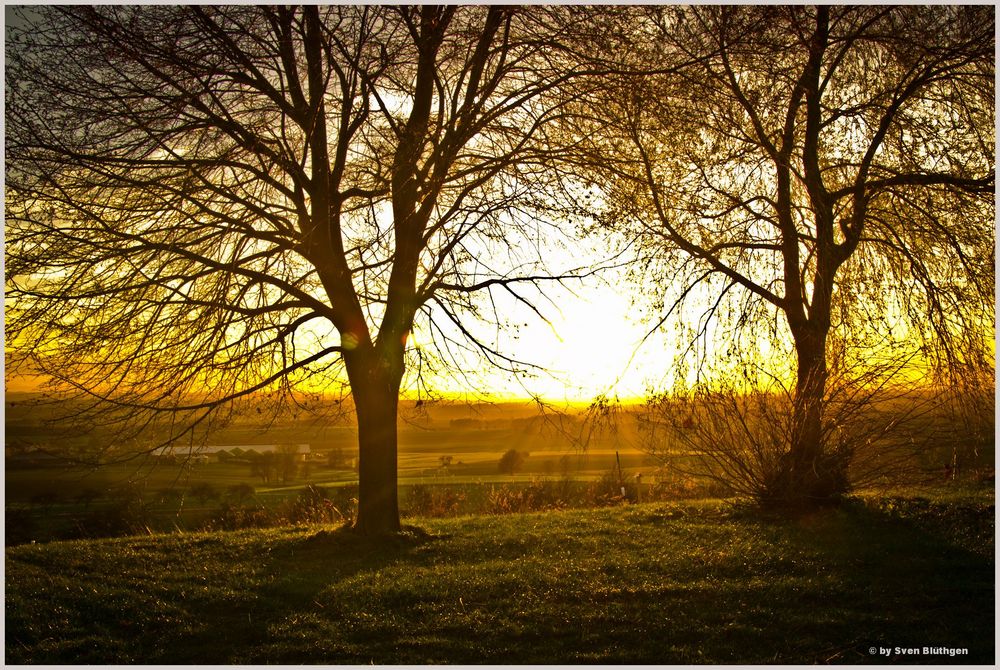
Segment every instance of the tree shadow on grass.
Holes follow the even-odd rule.
[[[263,581],[251,595],[239,602],[220,602],[210,609],[199,608],[199,614],[206,619],[196,630],[161,647],[164,651],[144,662],[159,664],[226,664],[250,657],[263,663],[274,659],[258,658],[258,648],[273,641],[274,632],[282,623],[318,606],[316,596],[330,587],[364,573],[374,573],[402,561],[412,561],[415,548],[441,538],[416,527],[405,527],[398,535],[364,536],[344,527],[331,531],[323,530],[292,541],[283,542],[268,555]]]
[[[993,663],[995,650],[993,602],[995,589],[992,531],[993,505],[974,509],[902,499],[892,504],[870,506],[854,499],[837,508],[781,521],[767,520],[782,525],[793,545],[817,557],[813,564],[824,572],[831,591],[813,602],[807,597],[798,609],[803,615],[792,628],[799,635],[830,643],[807,658],[779,654],[775,661],[809,663]],[[968,654],[947,655],[934,648],[966,649]],[[896,648],[919,649],[921,653],[895,653]],[[809,606],[815,607],[816,617],[809,618]],[[872,648],[892,650],[887,656]]]
[[[894,507],[851,504],[790,519],[737,510],[719,514],[678,516],[669,510],[643,506],[594,513],[533,515],[529,529],[517,520],[478,520],[445,543],[415,528],[396,537],[364,538],[343,530],[317,533],[289,529],[268,534],[181,539],[174,550],[210,559],[205,573],[198,558],[172,566],[168,551],[145,556],[135,542],[117,558],[125,578],[112,592],[62,601],[81,614],[50,629],[57,610],[37,622],[68,643],[24,652],[28,662],[259,663],[782,663],[993,662],[993,551],[970,545],[964,527],[989,528],[985,516],[926,514]],[[967,647],[968,656],[872,656],[871,647]],[[45,592],[46,563],[20,602]],[[150,593],[136,591],[148,575]],[[114,569],[101,568],[101,579],[109,579]],[[64,565],[67,557],[56,554],[53,565]],[[140,560],[156,561],[161,568],[146,567]],[[199,591],[216,580],[218,589]]]
[[[714,563],[671,566],[661,585],[643,578],[607,560],[564,590],[544,575],[518,569],[519,556],[556,566],[556,560],[535,542],[528,548],[507,534],[460,559],[475,571],[477,564],[492,574],[477,587],[486,590],[460,608],[453,601],[462,588],[459,574],[447,574],[441,582],[392,585],[338,594],[358,602],[338,602],[321,611],[313,598],[326,585],[370,571],[374,581],[382,568],[402,563],[408,572],[427,564],[414,546],[336,545],[347,553],[332,566],[337,576],[325,573],[323,550],[315,561],[289,563],[285,577],[275,585],[290,605],[270,619],[274,625],[261,633],[269,637],[239,660],[261,662],[498,663],[742,663],[993,662],[993,569],[991,559],[956,544],[952,534],[874,509],[849,506],[790,519],[756,518],[707,520],[708,524],[744,523],[756,541],[757,557],[730,552]],[[871,646],[967,648],[968,656],[872,656]],[[628,545],[627,535],[644,522],[625,513],[620,536],[601,536],[600,545],[622,542],[625,549],[608,549],[626,563],[642,556],[638,545]],[[576,548],[583,553],[594,546],[592,537]],[[547,598],[533,600],[531,593],[547,590]],[[708,538],[710,543],[723,541],[724,532]]]
[[[640,589],[629,583],[629,570],[619,571],[592,590],[601,594],[572,626],[554,627],[541,620],[524,625],[528,633],[510,644],[524,654],[512,662],[639,663],[992,663],[995,651],[993,606],[994,576],[992,552],[969,549],[962,527],[981,527],[987,510],[971,515],[962,510],[949,524],[922,522],[922,517],[850,504],[791,517],[739,508],[710,515],[686,515],[675,509],[634,512],[627,533],[651,524],[664,534],[666,549],[678,540],[705,536],[705,545],[677,550],[686,557],[662,567],[662,585],[647,581]],[[701,528],[728,527],[733,533],[676,534],[690,524]],[[921,654],[870,654],[872,647],[921,649]],[[934,648],[967,649],[967,655],[948,656]],[[725,546],[726,537],[743,541],[737,549]],[[501,656],[484,658],[479,662],[505,662]]]

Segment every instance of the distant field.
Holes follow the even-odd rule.
[[[717,502],[633,505],[596,510],[415,521],[419,528],[391,541],[365,540],[326,526],[27,545],[6,550],[6,661],[12,663],[132,664],[408,664],[639,663],[644,664],[993,663],[995,659],[993,507],[992,496],[941,503],[926,500],[857,499],[846,507],[783,521]],[[870,653],[878,647],[938,648],[928,655]]]
[[[645,453],[634,409],[622,416],[619,428],[591,434],[578,411],[540,413],[534,404],[481,404],[441,403],[420,412],[405,406],[400,423],[399,476],[402,513],[444,515],[484,513],[511,505],[527,509],[604,505],[626,483],[630,500],[670,500],[723,494],[723,490],[681,472],[693,459],[681,450],[664,462]],[[308,444],[313,456],[290,473],[265,477],[249,462],[187,461],[180,464],[153,463],[147,458],[95,469],[25,466],[7,458],[5,500],[9,543],[172,529],[196,530],[228,504],[271,509],[292,504],[312,485],[325,489],[337,510],[349,513],[352,486],[356,486],[357,432],[353,426],[319,421],[284,421],[259,426],[246,417],[204,439],[209,446]],[[993,467],[993,448],[968,449],[954,430],[949,438],[915,454],[928,483],[965,485],[961,482],[943,482],[942,463],[951,462],[954,448],[962,448],[963,475]],[[46,415],[18,395],[7,402],[7,446],[43,445],[57,439],[45,423]],[[511,448],[529,454],[514,474],[499,472],[500,455]],[[503,495],[512,491],[522,499],[487,500],[498,488]],[[85,441],[115,440],[113,435],[90,436]]]
[[[234,445],[306,443],[312,447],[313,459],[297,465],[291,477],[263,479],[248,462],[189,461],[181,464],[155,463],[147,459],[93,469],[50,467],[8,467],[6,473],[6,506],[11,540],[18,542],[77,536],[76,519],[118,509],[124,495],[144,501],[139,526],[154,530],[197,529],[228,497],[228,492],[238,486],[253,486],[253,497],[240,502],[272,508],[299,496],[308,485],[329,489],[356,485],[357,434],[354,427],[303,428],[279,427],[266,431],[249,428],[228,429],[213,436],[209,445]],[[610,477],[620,461],[623,478],[630,479],[642,472],[647,488],[655,484],[659,463],[628,445],[607,436],[589,441],[585,448],[530,422],[491,428],[481,422],[471,428],[439,420],[440,427],[424,428],[405,425],[400,429],[399,480],[403,513],[410,512],[410,492],[413,487],[447,488],[462,500],[465,513],[480,510],[488,486],[522,486],[537,480],[574,482],[580,485]],[[512,448],[529,454],[515,473],[501,473],[497,465],[502,454]],[[209,488],[214,497],[197,498],[190,491]]]
[[[569,476],[586,479],[599,476],[616,468],[616,450],[624,472],[630,474],[643,471],[650,476],[658,465],[655,460],[629,446],[591,445],[585,451],[567,444],[560,445],[510,430],[446,430],[424,431],[410,429],[401,432],[398,474],[402,482],[453,481],[508,481],[539,476]],[[8,468],[6,482],[6,502],[29,502],[41,494],[55,493],[62,498],[71,497],[88,488],[102,490],[141,480],[145,489],[151,491],[204,482],[220,487],[246,482],[265,490],[285,487],[263,483],[247,463],[193,463],[184,468],[138,459],[130,463],[93,469],[44,467]],[[309,483],[336,484],[357,480],[351,461],[357,457],[355,429],[344,429],[338,439],[312,444],[322,457],[300,468],[288,484],[293,489]],[[529,455],[514,477],[499,473],[498,462],[503,452],[511,448],[526,451]],[[270,436],[254,441],[245,436],[223,436],[213,441],[218,444],[269,444]],[[326,457],[337,448],[345,465],[330,468]],[[442,467],[441,456],[452,457],[448,467]]]

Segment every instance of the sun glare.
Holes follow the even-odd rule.
[[[640,396],[649,380],[645,378],[643,370],[632,361],[637,347],[645,334],[645,328],[636,316],[631,293],[607,285],[590,288],[585,294],[575,296],[567,295],[548,324],[536,320],[517,330],[516,341],[518,349],[526,359],[550,371],[551,375],[539,375],[523,380],[525,389],[553,400],[585,401],[600,394],[616,395],[629,398]],[[646,350],[644,358],[658,358],[668,362],[673,352],[651,352]]]

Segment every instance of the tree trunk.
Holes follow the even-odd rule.
[[[848,490],[847,464],[839,454],[830,452],[824,438],[823,417],[827,377],[826,356],[827,332],[823,329],[809,329],[795,335],[795,344],[798,361],[789,450],[783,459],[773,485],[770,489],[771,502],[783,506],[797,508],[810,507],[829,503]]]
[[[354,527],[356,531],[370,535],[399,532],[400,528],[397,488],[397,421],[398,399],[401,371],[398,375],[375,362],[368,364],[363,363],[347,364],[356,408],[359,442],[359,479],[358,512]]]
[[[826,342],[825,333],[809,333],[796,339],[796,350],[798,361],[796,387],[793,410],[789,466],[792,481],[803,495],[809,495],[812,476],[815,472],[815,465],[823,451],[822,427],[823,411],[823,399],[827,374],[825,355]]]

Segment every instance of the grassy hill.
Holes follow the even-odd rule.
[[[10,663],[406,663],[803,663],[930,662],[992,663],[994,659],[993,499],[976,503],[857,499],[846,507],[787,521],[717,502],[635,505],[595,510],[424,520],[402,537],[378,542],[328,528],[297,528],[25,545],[6,550],[6,661]],[[968,655],[870,655],[870,647],[965,648]]]

